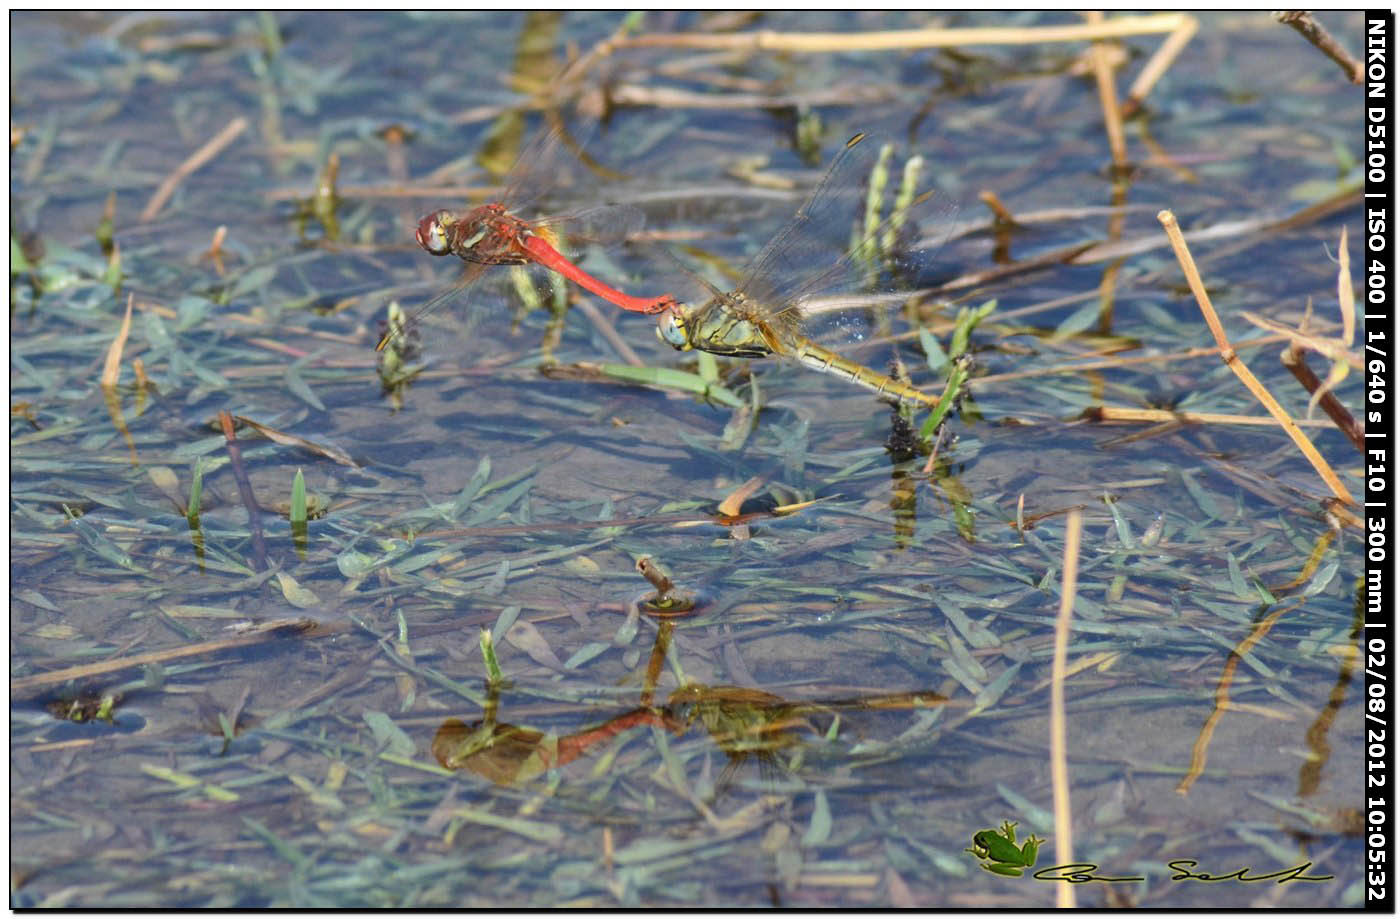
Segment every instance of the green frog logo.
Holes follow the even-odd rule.
[[[1023,876],[1023,870],[1034,866],[1038,855],[1038,847],[1045,841],[1031,834],[1018,849],[1014,822],[1003,822],[1000,833],[989,829],[974,833],[972,846],[965,850],[982,860],[981,867],[991,872],[1010,877]]]

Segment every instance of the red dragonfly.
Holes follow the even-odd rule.
[[[490,266],[534,263],[549,269],[624,310],[648,314],[660,313],[676,307],[676,299],[669,293],[657,298],[632,297],[584,271],[558,251],[559,237],[605,241],[624,239],[639,230],[645,219],[638,209],[624,205],[611,205],[562,216],[526,220],[515,214],[542,192],[558,173],[562,133],[551,129],[533,140],[508,174],[501,198],[458,214],[443,208],[421,218],[414,235],[422,248],[434,256],[456,255],[468,264],[461,282],[417,311],[410,321],[412,327],[439,306],[462,295]],[[395,333],[392,329],[380,339],[376,350],[383,350]]]

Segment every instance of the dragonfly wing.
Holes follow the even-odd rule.
[[[780,309],[814,272],[829,264],[833,254],[846,251],[855,219],[860,214],[864,199],[863,186],[878,156],[880,144],[861,134],[849,141],[794,216],[747,266],[737,289],[756,302]]]
[[[589,243],[608,245],[618,244],[636,236],[646,224],[645,213],[635,206],[622,204],[605,204],[529,221],[531,225],[548,238],[553,237],[560,240],[560,244],[577,246]]]
[[[501,177],[502,200],[510,209],[523,208],[536,204],[563,183],[563,179],[577,164],[571,161],[570,150],[578,150],[596,130],[596,123],[581,130],[584,140],[576,140],[559,118],[549,120],[520,144],[512,165],[503,174],[499,167],[493,168],[496,162],[508,155],[511,132],[494,133],[486,139],[477,157],[478,162],[489,172]]]
[[[792,321],[802,326],[810,334],[835,344],[863,339],[870,309],[900,305],[916,289],[925,284],[952,229],[960,206],[952,197],[932,193],[916,196],[904,213],[887,216],[875,229],[843,244],[841,258],[823,270],[814,271],[783,291],[782,310],[794,314]]]
[[[459,307],[465,304],[468,299],[468,294],[490,266],[482,263],[466,262],[457,281],[413,312],[408,319],[408,330],[421,331],[424,324],[432,314],[446,307]]]

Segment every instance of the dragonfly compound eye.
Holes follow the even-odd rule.
[[[678,350],[688,350],[690,346],[688,336],[683,318],[673,311],[668,311],[660,319],[657,326],[657,334],[660,339]]]
[[[426,216],[421,219],[415,233],[416,239],[420,246],[431,254],[440,256],[448,254],[450,247],[445,227],[446,219],[450,215],[445,211],[437,211]]]

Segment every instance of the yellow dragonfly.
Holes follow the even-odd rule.
[[[667,306],[658,316],[658,337],[678,350],[696,350],[724,356],[747,358],[784,357],[819,372],[831,374],[901,402],[932,409],[940,400],[905,383],[846,358],[812,340],[806,332],[807,317],[834,287],[852,287],[851,274],[862,276],[854,286],[866,286],[866,292],[837,299],[842,307],[878,305],[904,297],[899,291],[908,287],[910,269],[917,266],[917,256],[892,254],[905,212],[898,212],[872,232],[861,236],[837,266],[811,277],[812,260],[831,253],[830,247],[820,239],[822,233],[849,226],[863,196],[862,185],[879,153],[863,133],[852,137],[795,216],[746,267],[739,285],[727,293],[700,279],[711,297],[697,308],[679,302]]]

